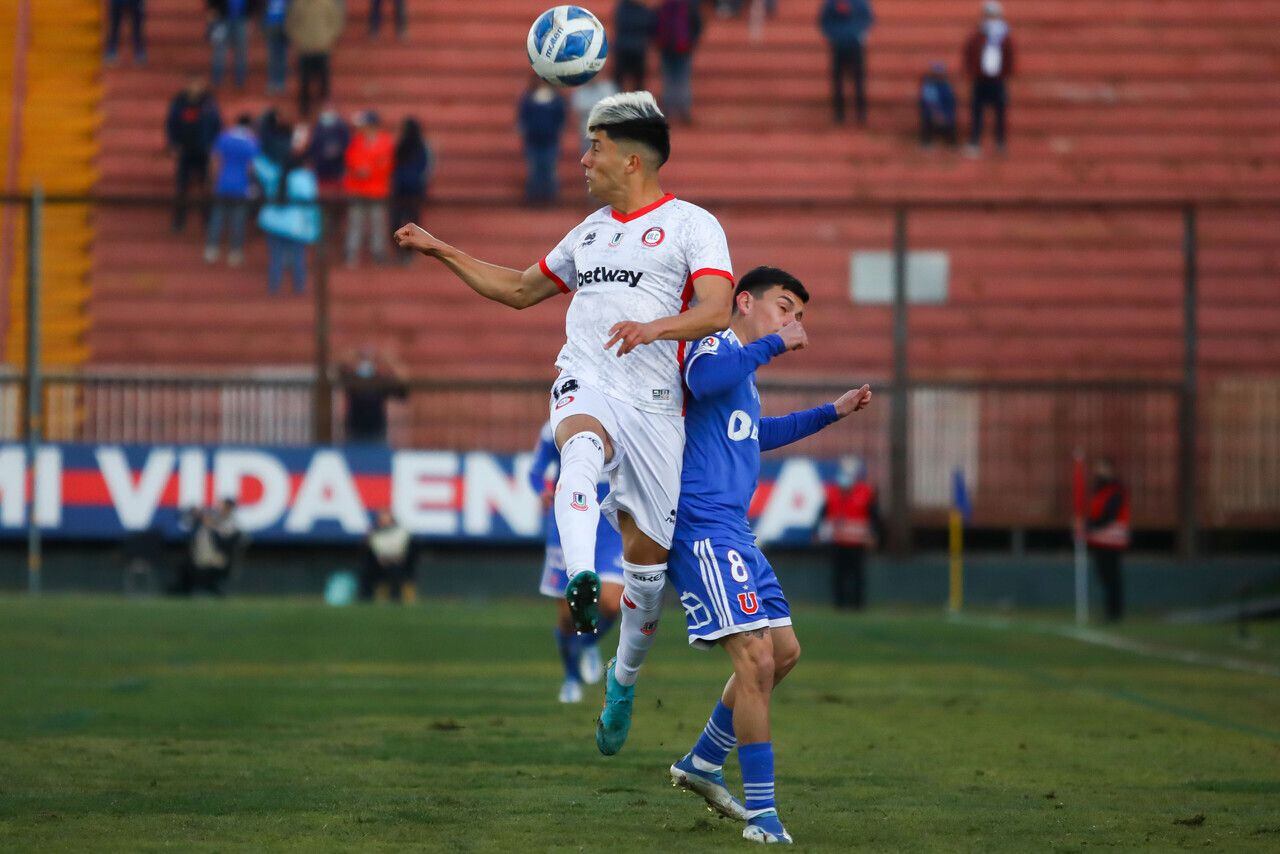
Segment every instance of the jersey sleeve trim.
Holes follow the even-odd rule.
[[[544,275],[555,283],[560,291],[566,294],[571,293],[571,290],[561,278],[553,272],[547,263],[545,257],[539,261],[539,268]]]
[[[689,279],[690,283],[699,278],[705,276],[718,276],[723,277],[729,280],[731,284],[735,284],[735,280],[733,274],[727,271],[714,268],[702,268],[690,274]]]

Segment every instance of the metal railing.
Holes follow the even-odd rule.
[[[1201,226],[1207,212],[1280,209],[1280,201],[1164,199],[1050,201],[1006,198],[974,201],[872,200],[771,202],[769,210],[828,211],[839,217],[873,214],[889,224],[881,239],[892,247],[892,361],[872,414],[807,440],[798,449],[826,456],[859,452],[884,486],[894,543],[905,548],[912,525],[929,520],[944,504],[945,478],[954,465],[973,473],[978,523],[1029,527],[1063,525],[1068,461],[1074,449],[1117,457],[1133,489],[1136,524],[1178,531],[1185,552],[1193,551],[1197,526],[1280,526],[1280,456],[1273,437],[1280,434],[1276,384],[1280,366],[1263,376],[1202,383],[1200,376]],[[1169,278],[1181,306],[1178,355],[1161,381],[1070,383],[963,382],[931,379],[913,371],[908,355],[912,308],[907,295],[907,261],[914,227],[927,233],[938,215],[972,213],[1160,214],[1179,234],[1161,234],[1181,270]],[[311,272],[311,368],[284,372],[193,373],[116,371],[30,372],[0,376],[0,437],[75,441],[288,444],[342,442],[345,395],[331,366],[332,308],[327,284],[332,241],[321,241]],[[413,379],[407,400],[390,402],[390,442],[398,446],[518,451],[531,443],[530,430],[546,416],[544,383]],[[49,196],[0,196],[0,203],[26,206],[29,310],[39,309],[40,212],[48,204],[172,208],[172,198]],[[766,406],[776,411],[814,403],[843,389],[827,384],[765,383]],[[434,201],[437,209],[484,207],[510,199],[474,197]],[[702,199],[707,206],[750,213],[753,206]],[[342,202],[336,200],[326,219],[333,221]]]

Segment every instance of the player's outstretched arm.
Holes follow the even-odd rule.
[[[869,385],[864,385],[858,389],[847,392],[831,403],[779,417],[766,417],[761,419],[758,432],[760,451],[768,451],[796,442],[851,414],[864,408],[870,403],[872,395]]]
[[[416,250],[429,257],[437,258],[474,291],[484,297],[517,309],[527,308],[559,293],[560,288],[535,265],[523,271],[483,262],[436,238],[419,226],[411,223],[403,226],[395,232],[395,243],[401,248]]]
[[[658,340],[678,340],[693,341],[723,330],[729,325],[732,306],[733,282],[724,276],[704,275],[694,280],[694,289],[698,303],[685,312],[644,323],[633,321],[621,321],[610,329],[611,336],[604,348],[609,350],[615,344],[619,345],[616,355],[620,357],[632,351],[638,346]]]

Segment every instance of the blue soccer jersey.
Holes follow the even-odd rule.
[[[790,611],[774,571],[756,545],[748,519],[748,509],[758,481],[761,451],[780,447],[806,437],[838,419],[832,403],[778,418],[761,418],[760,398],[755,383],[755,369],[786,350],[782,338],[775,333],[743,347],[731,329],[700,341],[684,366],[687,390],[686,437],[680,498],[674,542],[668,560],[669,574],[677,588],[686,612],[690,643],[705,647],[722,636],[763,627],[790,625]]]
[[[544,524],[546,544],[543,573],[539,589],[545,596],[558,597],[563,595],[568,578],[553,507],[544,514]],[[622,544],[620,535],[602,515],[597,531],[595,570],[603,581],[620,584],[625,580],[622,563]],[[549,482],[553,483],[560,461],[560,455],[549,423],[542,428],[529,473],[529,483],[536,495],[541,495]],[[609,492],[608,484],[602,482],[598,488],[598,497],[601,501]]]

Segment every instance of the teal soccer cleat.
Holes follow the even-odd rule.
[[[709,809],[727,818],[743,821],[747,820],[747,811],[741,802],[734,798],[726,786],[722,770],[710,772],[700,770],[694,765],[691,754],[686,754],[683,758],[669,768],[673,785],[701,796],[706,802]]]
[[[599,622],[599,608],[598,604],[601,586],[597,572],[587,570],[576,573],[568,582],[565,592],[566,599],[575,631],[582,634],[595,632]]]
[[[606,692],[605,703],[597,723],[596,740],[598,748],[603,755],[610,756],[619,752],[625,743],[629,733],[634,696],[634,686],[622,686],[616,680],[614,674],[616,658],[610,660],[606,670]]]
[[[793,840],[781,823],[776,810],[768,809],[749,818],[743,833],[743,838],[749,841],[764,844],[793,844]]]

